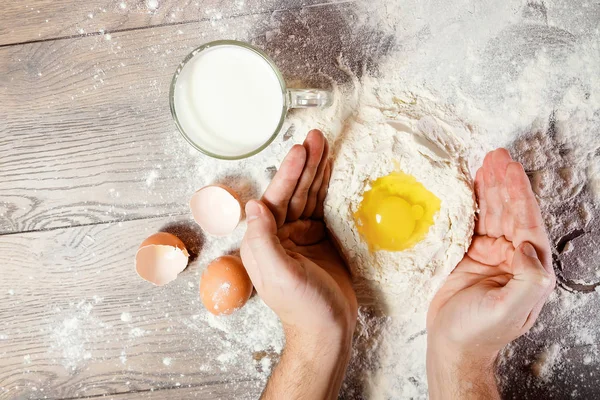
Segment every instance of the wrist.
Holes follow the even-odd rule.
[[[495,374],[495,368],[498,352],[492,351],[480,351],[476,349],[461,349],[428,340],[427,357],[427,373],[431,400],[451,398],[456,399],[474,399],[485,398],[494,399],[499,398]]]
[[[284,353],[292,353],[297,357],[305,362],[314,362],[322,364],[325,358],[334,362],[348,358],[351,348],[353,331],[348,327],[340,326],[336,326],[308,331],[294,326],[284,326],[286,342]]]
[[[317,399],[332,400],[337,398],[345,373],[346,368],[350,357],[352,334],[343,329],[332,329],[311,332],[292,326],[284,326],[286,344],[280,361],[273,373],[261,398],[264,400],[279,399],[284,389],[287,399]]]

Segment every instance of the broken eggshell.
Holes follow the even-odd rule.
[[[178,275],[182,271],[186,268],[189,258],[189,254],[183,242],[175,236],[169,233],[164,232],[160,232],[152,235],[143,241],[136,253],[135,262],[136,271],[141,278],[158,286],[161,286],[174,280]]]
[[[214,236],[225,236],[231,234],[238,225],[243,216],[242,209],[238,194],[230,188],[222,185],[210,185],[202,188],[195,192],[190,201],[190,208],[194,219],[204,231]]]

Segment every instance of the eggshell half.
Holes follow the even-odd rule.
[[[216,236],[225,236],[231,234],[238,225],[242,217],[242,209],[238,195],[230,188],[220,185],[211,185],[202,188],[195,192],[190,201],[190,208],[194,219],[206,233]]]
[[[174,235],[164,232],[159,232],[145,239],[140,246],[136,254],[135,263],[136,271],[141,278],[158,286],[161,286],[174,280],[178,275],[182,271],[186,268],[189,258],[189,254],[182,241]]]
[[[240,258],[235,256],[224,256],[218,258],[211,262],[202,274],[200,285],[200,296],[203,303],[208,311],[216,315],[229,315],[241,308],[248,300],[252,294],[253,286],[251,281]]]

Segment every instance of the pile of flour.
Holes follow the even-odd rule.
[[[371,293],[358,293],[365,298],[360,303],[371,302],[370,296],[380,294],[377,302],[389,314],[397,315],[424,310],[431,296],[460,260],[468,248],[473,230],[476,207],[466,157],[466,139],[472,136],[468,128],[427,99],[390,92],[390,82],[385,79],[364,78],[357,110],[345,122],[343,129],[333,140],[333,170],[325,207],[325,218],[330,231],[337,240],[358,286],[371,286]],[[441,200],[441,207],[426,237],[412,248],[400,252],[381,251],[371,252],[359,234],[353,218],[362,199],[362,194],[369,189],[372,181],[398,169],[413,176]]]
[[[425,323],[428,304],[434,294],[468,249],[473,231],[476,203],[473,195],[470,165],[480,162],[483,151],[471,126],[455,116],[451,109],[435,102],[432,95],[424,91],[417,94],[402,90],[405,83],[395,74],[350,79],[353,83],[336,89],[336,101],[333,107],[320,113],[301,111],[292,115],[290,121],[302,135],[310,128],[321,128],[328,136],[331,144],[333,165],[332,176],[325,205],[326,223],[340,247],[351,270],[360,305],[359,316],[351,363],[342,393],[344,398],[403,398],[423,396],[426,392],[425,356],[426,346]],[[410,249],[400,252],[379,251],[371,253],[357,231],[353,216],[372,180],[398,169],[413,176],[443,202],[426,238]]]

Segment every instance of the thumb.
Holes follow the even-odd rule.
[[[257,288],[257,290],[260,290],[265,281],[271,280],[281,272],[283,266],[287,265],[287,254],[281,245],[277,235],[277,227],[275,219],[272,213],[261,201],[252,200],[247,203],[245,208],[247,224],[247,228],[242,245],[241,253],[244,264],[251,279]]]
[[[503,290],[507,291],[506,296],[506,305],[504,312],[508,315],[514,316],[514,320],[518,320],[522,328],[529,329],[537,317],[541,309],[540,303],[542,304],[554,286],[555,278],[543,266],[537,255],[535,248],[528,242],[524,242],[515,250],[511,266],[513,277],[506,285]]]

